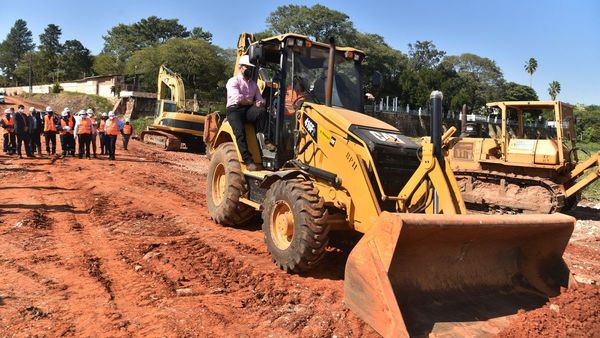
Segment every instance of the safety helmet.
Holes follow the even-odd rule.
[[[109,117],[115,117],[115,113],[113,111],[109,111],[108,116]]]
[[[29,110],[30,113],[34,112],[36,109],[34,107],[30,107]]]
[[[68,116],[68,111],[64,110],[63,110],[61,114],[61,116],[66,117]]]
[[[87,115],[89,116],[93,116],[94,111],[92,111],[94,110],[90,108],[88,109],[87,110]]]
[[[51,107],[49,106],[47,106],[46,109],[47,112],[49,112],[53,111]]]
[[[105,112],[103,112],[102,115],[102,117],[106,117],[109,115]]]
[[[4,110],[4,113],[7,114],[11,114],[11,110],[8,108]]]
[[[130,122],[130,118],[126,118],[125,121],[126,122]]]
[[[63,111],[64,112],[69,113],[72,111],[67,107],[65,107]]]

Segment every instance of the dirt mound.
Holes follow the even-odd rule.
[[[51,106],[55,112],[60,112],[65,107],[69,107],[73,113],[82,109],[92,108],[96,111],[107,111],[112,109],[113,102],[103,97],[76,93],[61,93],[59,94],[24,94],[23,101],[28,104],[35,106],[36,108],[45,110],[46,106]]]
[[[28,212],[23,219],[19,221],[15,224],[15,228],[18,228],[24,226],[36,229],[50,229],[54,221],[43,213],[43,212],[36,209]]]
[[[518,337],[600,337],[600,287],[584,284],[575,288],[564,290],[562,294],[552,299],[542,308],[527,312],[521,311],[511,323],[508,328],[499,333],[499,337],[507,338]]]

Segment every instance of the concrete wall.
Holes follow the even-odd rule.
[[[114,76],[112,77],[103,77],[86,79],[69,82],[61,82],[60,84],[64,91],[81,93],[86,94],[97,95],[108,98],[112,98],[116,96],[112,91],[113,86],[120,84],[120,76]],[[29,86],[20,86],[18,87],[8,87],[0,88],[0,91],[3,90],[9,95],[27,93],[29,93]],[[36,93],[45,94],[50,93],[52,89],[52,85],[37,85],[32,87],[32,93]]]

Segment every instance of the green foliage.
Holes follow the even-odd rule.
[[[504,85],[502,98],[501,96],[500,101],[535,101],[539,100],[537,94],[533,88],[512,82],[509,82]]]
[[[530,87],[532,87],[532,79],[533,73],[537,70],[538,64],[537,60],[536,59],[532,57],[527,62],[524,67],[526,71],[530,76]]]
[[[444,57],[446,53],[445,51],[438,50],[434,43],[431,41],[416,41],[414,44],[410,43],[408,44],[409,50],[408,55],[410,59],[410,64],[413,68],[417,70],[426,69],[432,69],[438,66]]]
[[[0,45],[0,69],[11,83],[24,83],[26,78],[16,76],[14,72],[17,64],[21,61],[24,55],[33,50],[35,46],[33,42],[31,31],[27,27],[27,22],[19,18],[10,30],[5,40]]]
[[[592,142],[596,142],[600,143],[600,106],[591,105],[586,107],[577,107],[574,113],[577,119],[577,131],[578,139],[582,141],[587,143]]]
[[[151,16],[130,25],[120,24],[110,29],[105,37],[103,36],[105,43],[103,52],[111,54],[121,61],[125,61],[130,57],[132,53],[143,48],[165,43],[170,39],[177,38],[185,38],[190,36],[190,32],[188,32],[185,26],[179,24],[178,19],[163,19],[155,16]]]
[[[76,40],[67,40],[64,44],[61,59],[62,67],[65,69],[64,80],[72,80],[82,78],[92,73],[92,58],[89,50],[82,45],[80,41]]]
[[[60,84],[60,83],[57,82],[52,85],[51,93],[56,94],[60,93],[64,90],[63,89]]]
[[[194,27],[190,33],[190,38],[195,39],[199,39],[204,40],[210,43],[212,42],[213,34],[207,31],[205,31],[200,27]]]
[[[131,123],[136,134],[138,134],[147,129],[147,127],[153,124],[154,118],[155,117],[149,116],[144,116],[146,117],[142,117],[135,119],[133,119],[129,122]]]
[[[181,75],[186,86],[186,98],[192,98],[196,93],[199,99],[209,99],[216,95],[223,99],[225,82],[232,75],[230,65],[221,57],[223,50],[203,40],[193,39],[172,39],[163,44],[149,47],[134,52],[126,66],[126,71],[129,75],[136,72],[144,75],[140,89],[151,92],[155,92],[157,87],[157,78],[160,65],[163,64]]]
[[[548,92],[552,100],[555,100],[558,94],[560,93],[561,89],[560,83],[557,81],[552,81],[549,85]]]
[[[327,42],[330,37],[335,37],[338,44],[343,45],[348,45],[354,38],[356,31],[347,14],[329,8],[320,4],[316,4],[311,7],[300,5],[288,5],[280,6],[268,16],[266,20],[269,30],[276,34],[291,33],[296,33],[306,35],[317,41],[323,42]]]
[[[111,54],[107,53],[101,53],[93,58],[93,64],[92,68],[94,73],[98,75],[102,75],[123,74],[125,66],[124,62],[120,61],[117,57]]]

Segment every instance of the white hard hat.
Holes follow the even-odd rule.
[[[103,112],[102,115],[103,117],[107,117],[109,115],[105,112]]]
[[[34,107],[30,107],[29,110],[29,112],[34,112],[35,110],[35,108]]]
[[[51,107],[49,106],[47,106],[46,109],[47,112],[49,112],[53,111]]]
[[[68,112],[65,110],[63,110],[63,113],[62,111],[61,116],[65,117],[68,116]]]
[[[80,116],[85,115],[85,110],[81,110],[76,114]]]
[[[67,107],[65,107],[63,111],[64,112],[69,113],[72,111]]]
[[[255,65],[251,63],[248,55],[244,55],[240,57],[239,61],[239,65],[244,65],[252,67],[255,67]]]
[[[125,121],[126,122],[130,122],[130,118],[126,118]]]
[[[109,111],[108,116],[111,117],[115,117],[115,113],[113,111]]]
[[[87,114],[89,115],[93,115],[93,109],[89,108],[88,110],[87,108]]]
[[[11,112],[9,108],[8,108],[4,110],[5,115],[6,114],[10,114]]]

